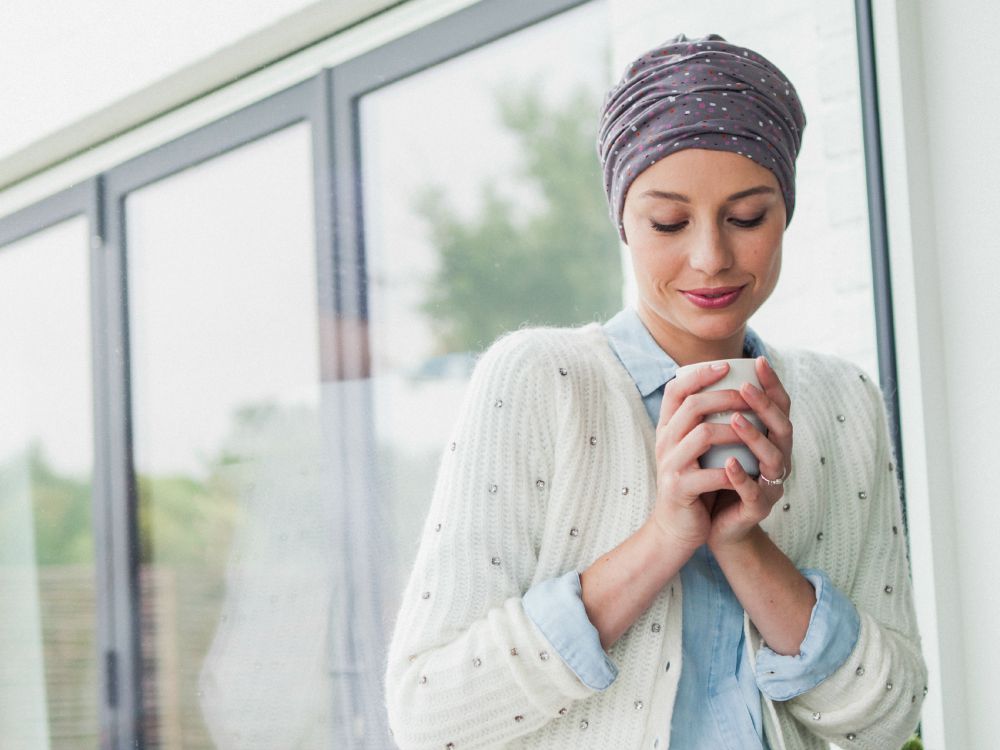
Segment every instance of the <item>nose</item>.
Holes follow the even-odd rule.
[[[725,236],[715,222],[703,222],[701,230],[692,239],[689,255],[689,261],[692,268],[698,271],[706,277],[712,277],[729,268],[733,263],[733,255]]]

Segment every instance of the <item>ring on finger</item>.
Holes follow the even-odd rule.
[[[783,484],[787,478],[787,473],[785,468],[783,465],[781,476],[775,479],[770,479],[764,476],[762,472],[759,475],[759,479],[769,486],[779,486]]]

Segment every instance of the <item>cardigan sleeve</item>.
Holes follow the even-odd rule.
[[[845,663],[817,686],[786,703],[791,715],[813,733],[840,746],[886,750],[898,750],[917,727],[926,687],[927,672],[917,627],[894,456],[882,392],[869,376],[862,376],[863,398],[875,436],[873,455],[865,463],[869,500],[868,514],[860,531],[864,536],[857,573],[847,594],[857,607],[860,618],[858,641]]]
[[[445,445],[419,547],[402,600],[389,649],[385,676],[388,719],[396,742],[402,750],[452,747],[466,749],[499,746],[561,717],[571,702],[594,694],[562,660],[524,610],[522,595],[531,587],[544,523],[545,498],[552,474],[559,371],[547,356],[543,330],[528,328],[501,336],[477,361],[450,441]]]

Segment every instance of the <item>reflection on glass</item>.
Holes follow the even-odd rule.
[[[129,194],[126,200],[134,454],[139,493],[143,734],[146,748],[297,747],[295,739],[330,728],[325,661],[330,592],[329,567],[324,561],[319,476],[321,443],[318,423],[319,363],[310,130],[302,123]]]
[[[365,96],[360,105],[363,165],[365,243],[368,284],[380,515],[391,530],[395,560],[385,562],[384,613],[395,613],[430,497],[438,459],[456,414],[475,356],[503,332],[528,324],[575,325],[610,317],[623,303],[619,241],[608,217],[595,145],[601,99],[609,81],[606,3],[591,2]],[[552,65],[551,60],[573,60],[573,65]]]
[[[4,353],[0,377],[0,598],[0,746],[15,748],[78,748],[98,746],[99,689],[95,635],[95,571],[92,526],[92,400],[88,228],[85,218],[75,218],[0,249],[0,352]]]

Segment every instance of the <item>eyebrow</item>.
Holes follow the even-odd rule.
[[[676,192],[651,189],[644,192],[640,197],[643,198],[647,197],[667,199],[688,203],[692,202],[688,196]],[[777,192],[772,187],[764,185],[759,185],[730,195],[725,202],[731,202],[746,197],[757,194],[768,193],[772,194]]]

